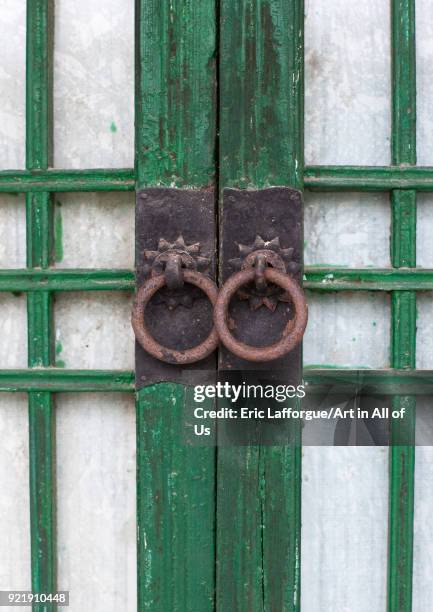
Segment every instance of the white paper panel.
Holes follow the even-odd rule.
[[[417,193],[417,265],[421,267],[433,268],[433,194],[429,193]]]
[[[430,609],[433,598],[433,583],[431,577],[431,569],[433,565],[433,524],[431,519],[433,504],[433,448],[429,446],[418,446],[416,450],[415,475],[415,498],[414,502],[415,510],[414,533],[414,567],[413,590],[413,612],[423,612]],[[431,444],[432,435],[431,426],[431,411],[433,407],[433,397],[427,398],[418,398],[417,405],[420,414],[424,409],[430,413],[429,423],[430,427],[429,434],[430,434],[429,443]],[[421,429],[423,428],[422,419],[417,419],[417,441],[421,443],[423,433]]]
[[[118,193],[114,192],[105,194],[87,193],[56,194],[55,220],[56,224],[56,266],[64,268],[134,268],[134,260],[135,237],[134,233],[135,197],[134,193]]]
[[[381,368],[389,366],[390,328],[390,304],[388,295],[377,292],[337,292],[329,293],[307,292],[307,299],[309,310],[309,320],[303,343],[305,365],[329,365],[343,367],[358,367]]]
[[[382,0],[364,0],[360,2],[349,2],[345,0],[306,0],[305,43],[305,112],[305,154],[307,164],[366,164],[375,165],[388,164],[390,159],[390,3]]]
[[[132,306],[132,294],[125,292],[84,292],[57,294],[55,309],[56,349],[58,364],[67,368],[102,369],[134,369],[134,338],[130,321],[130,317]]]
[[[26,268],[26,240],[25,217],[25,200],[23,196],[10,194],[0,194],[0,268]]]
[[[26,0],[2,0],[0,7],[0,55],[1,59],[0,64],[0,169],[19,169],[25,167],[25,89],[26,7]]]
[[[419,292],[417,295],[417,324],[416,347],[416,367],[420,369],[433,369],[433,292]]]
[[[58,507],[59,587],[70,592],[70,612],[112,612],[136,610],[136,583],[135,450],[135,415],[133,395],[103,394],[65,395],[57,396],[57,475]]]
[[[26,299],[23,295],[16,296],[11,293],[0,293],[0,368],[4,369],[9,368],[27,368],[27,322]]]
[[[387,529],[388,505],[388,450],[384,448],[328,447],[304,447],[303,452],[302,505],[302,534],[301,573],[302,592],[301,608],[303,612],[333,611],[338,612],[383,612],[386,608]]]
[[[0,508],[0,549],[2,553],[0,557],[0,590],[31,590],[30,557],[30,521],[29,498],[29,464],[28,441],[28,422],[27,399],[25,395],[16,395],[0,393],[0,481],[1,485]]]
[[[322,448],[306,447],[304,451],[302,503],[302,611],[333,610],[337,612],[382,612],[386,607],[387,495],[388,485],[387,450],[374,448]],[[375,0],[356,3],[341,0],[306,0],[306,91],[305,154],[307,164],[388,164],[390,159],[390,3]],[[386,196],[377,194],[308,194],[306,198],[305,221],[305,260],[308,265],[329,264],[357,267],[390,265],[389,252],[390,211]],[[308,296],[310,318],[304,342],[304,362],[308,364],[379,367],[389,366],[390,305],[388,297],[378,294],[310,294]]]
[[[305,196],[304,223],[305,249],[305,265],[327,264],[360,267],[373,266],[390,267],[389,241],[390,237],[390,208],[388,195],[373,193],[350,193],[336,194],[307,192]]]
[[[61,395],[58,399],[57,434],[58,460],[59,585],[71,591],[71,612],[84,610],[101,611],[136,610],[135,493],[135,424],[133,395],[97,394],[93,395]],[[96,0],[79,0],[72,5],[64,0],[58,0],[56,7],[55,98],[55,164],[59,167],[80,168],[103,167],[132,167],[134,162],[134,93],[133,84],[134,62],[134,0],[111,0],[101,3]],[[57,194],[56,219],[56,266],[61,267],[101,267],[132,268],[134,260],[134,198],[132,194]],[[58,294],[55,309],[57,361],[60,365],[72,368],[134,368],[134,342],[130,326],[131,295],[126,293],[97,293]]]
[[[433,165],[433,117],[432,112],[433,84],[432,76],[433,54],[433,0],[416,0],[415,4],[416,10],[416,27],[417,73],[416,77],[417,83],[417,156],[419,165]]]
[[[433,446],[433,395],[416,395],[416,445],[421,447],[428,446]],[[433,504],[433,499],[428,502]],[[425,491],[422,492],[427,494]]]
[[[56,0],[55,21],[54,88],[54,146],[56,166],[68,168],[118,167],[133,167],[134,160],[134,0],[73,0]]]

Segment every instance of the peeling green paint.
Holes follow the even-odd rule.
[[[222,188],[227,187],[261,189],[271,185],[283,185],[303,190],[303,123],[302,100],[303,70],[303,32],[304,14],[302,2],[295,0],[221,0],[220,5],[220,94],[219,183]],[[300,607],[300,508],[301,452],[298,438],[297,444],[285,446],[218,447],[217,460],[217,610],[243,612],[298,612]],[[296,427],[296,436],[300,436],[300,428]]]
[[[28,401],[29,429],[29,462],[31,565],[31,591],[48,593],[57,591],[56,576],[56,542],[55,509],[55,443],[54,404],[50,392],[29,392]],[[51,131],[52,105],[51,86],[52,50],[51,27],[53,20],[54,3],[49,0],[28,0],[27,5],[26,60],[26,169],[31,172],[48,169],[52,162]],[[53,264],[53,198],[47,190],[36,193],[30,192],[26,194],[27,268],[47,270]],[[47,291],[29,293],[27,297],[27,308],[28,364],[30,368],[50,367],[54,364],[53,320],[53,296]],[[46,612],[47,606],[43,603],[33,604],[33,612]],[[57,611],[57,605],[53,605],[53,612]]]
[[[57,356],[58,356],[62,353],[63,349],[62,343],[58,341],[56,342],[55,351],[56,356],[55,363],[56,367],[61,368],[65,368],[66,366],[65,361],[61,359],[58,359]]]
[[[110,126],[110,130],[113,134],[117,132],[117,127],[114,121],[113,121]]]
[[[55,262],[58,263],[62,262],[64,257],[63,244],[63,224],[61,210],[62,203],[57,200],[55,209],[54,230],[54,248]]]
[[[190,388],[162,382],[143,389],[137,394],[137,512],[138,610],[157,612],[214,612],[215,589],[215,450],[211,448],[187,446],[181,438],[184,405],[191,405]],[[216,27],[215,0],[185,1],[137,0],[137,41],[136,152],[137,188],[160,185],[199,188],[213,185],[215,169],[216,125],[216,82],[215,77]]]
[[[14,195],[30,192],[78,192],[113,191],[135,191],[135,171],[129,168],[91,169],[75,170],[51,169],[39,170],[37,174],[27,170],[0,171],[0,193],[7,193]]]
[[[388,571],[388,612],[412,612],[413,539],[414,517],[415,449],[413,443],[415,435],[415,397],[398,396],[393,398],[392,409],[406,408],[405,419],[391,419],[391,439],[395,441],[411,438],[413,442],[407,446],[398,444],[390,448]],[[415,32],[415,0],[391,0],[392,36],[392,164],[398,166],[416,165],[416,55]],[[412,268],[416,266],[416,191],[399,189],[391,192],[391,259],[393,268]],[[391,368],[416,369],[416,293],[411,291],[400,291],[391,293],[391,313],[392,319],[391,340]]]

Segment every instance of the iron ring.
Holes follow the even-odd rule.
[[[210,355],[218,347],[218,334],[214,326],[206,339],[201,344],[185,350],[177,350],[165,347],[155,340],[147,328],[144,321],[144,313],[148,303],[155,293],[167,284],[166,277],[162,274],[150,278],[141,286],[136,295],[133,308],[131,320],[136,339],[145,351],[161,361],[172,364],[185,365],[199,361]],[[198,271],[182,270],[184,281],[197,287],[203,291],[214,307],[218,294],[218,288],[212,280]]]
[[[229,329],[227,322],[229,305],[232,298],[239,288],[255,279],[256,273],[255,268],[248,268],[240,271],[230,277],[220,290],[214,309],[214,323],[221,341],[230,351],[239,357],[248,361],[259,362],[271,361],[283,356],[290,352],[301,342],[308,321],[308,310],[304,294],[296,281],[291,276],[269,267],[264,270],[264,276],[266,280],[279,286],[289,293],[295,312],[294,318],[287,323],[280,340],[271,345],[263,347],[255,347],[244,343],[236,339]]]

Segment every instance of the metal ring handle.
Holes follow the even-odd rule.
[[[255,279],[256,272],[254,268],[245,269],[231,276],[220,290],[214,310],[214,322],[221,341],[230,351],[239,357],[249,361],[258,362],[271,361],[287,354],[297,346],[302,338],[306,327],[308,316],[308,310],[304,295],[300,287],[292,277],[270,267],[265,269],[264,274],[266,280],[279,286],[289,293],[295,310],[294,319],[288,322],[279,341],[269,346],[263,347],[254,347],[237,340],[230,331],[227,324],[229,302],[240,287]]]
[[[165,347],[158,343],[150,333],[144,322],[144,314],[146,306],[155,293],[168,283],[163,274],[148,279],[137,292],[133,308],[131,322],[137,340],[146,352],[163,362],[180,365],[193,363],[203,359],[212,353],[218,345],[218,335],[214,326],[207,338],[200,344],[189,349],[181,350],[176,350]],[[201,273],[190,270],[182,270],[184,281],[196,286],[206,294],[213,306],[215,305],[218,293],[217,287],[213,281]]]

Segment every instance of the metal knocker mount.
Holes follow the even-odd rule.
[[[239,289],[236,295],[242,300],[248,300],[250,309],[255,311],[263,305],[273,312],[276,308],[279,301],[290,302],[290,296],[287,291],[282,290],[278,285],[268,283],[264,275],[266,268],[271,267],[285,274],[288,273],[293,274],[299,272],[301,265],[293,260],[294,247],[282,248],[278,236],[269,241],[264,240],[259,234],[255,239],[253,244],[249,245],[238,244],[239,256],[230,260],[229,264],[234,272],[254,268],[255,272],[254,283]]]
[[[164,275],[166,282],[166,291],[158,293],[159,302],[165,302],[171,311],[180,305],[191,309],[194,300],[197,296],[197,292],[186,291],[184,287],[184,271],[197,271],[208,275],[212,259],[201,255],[201,244],[197,242],[188,246],[181,234],[172,244],[164,238],[159,238],[157,251],[145,250],[143,272],[150,277]]]
[[[285,381],[298,381],[301,375],[301,342],[307,319],[306,303],[301,289],[303,254],[303,206],[301,192],[287,187],[271,187],[257,190],[226,188],[223,192],[222,217],[220,221],[220,288],[217,303],[214,309],[214,320],[220,337],[219,366],[222,371],[263,371],[271,377],[278,372]]]
[[[157,251],[148,250],[144,252],[144,271],[149,277],[139,289],[134,303],[132,315],[132,325],[137,340],[144,349],[160,361],[178,365],[194,363],[203,359],[211,354],[216,348],[218,344],[218,336],[214,326],[204,341],[191,348],[180,350],[165,347],[153,337],[145,322],[145,308],[154,295],[158,295],[161,301],[165,303],[170,311],[181,305],[191,309],[195,295],[185,292],[184,283],[188,283],[204,293],[213,306],[216,302],[218,290],[214,282],[200,270],[204,270],[210,266],[210,259],[200,256],[200,243],[187,245],[181,235],[172,243],[163,238],[159,238]]]
[[[240,358],[253,362],[263,362],[272,361],[287,354],[297,346],[302,339],[307,322],[307,307],[303,293],[299,286],[290,273],[298,272],[301,266],[292,260],[294,248],[281,248],[279,236],[267,241],[258,235],[251,246],[239,244],[240,257],[230,260],[229,264],[239,271],[231,275],[220,290],[214,310],[214,320],[220,339],[229,350]],[[267,307],[273,313],[276,309],[279,301],[293,304],[294,316],[288,320],[278,341],[262,347],[251,346],[235,338],[232,331],[237,325],[229,316],[230,302],[235,293],[240,300],[248,299],[250,309],[256,310],[262,306]]]
[[[180,382],[186,384],[197,384],[215,371],[218,337],[212,321],[213,307],[217,294],[217,287],[215,283],[215,250],[216,238],[215,215],[215,194],[211,189],[199,190],[157,187],[143,189],[137,192],[136,201],[136,281],[137,291],[132,314],[132,323],[136,339],[136,351],[135,368],[137,389],[159,381]]]
[[[221,341],[220,368],[224,370],[266,369],[269,361],[280,371],[289,368],[295,379],[299,376],[300,353],[296,350],[301,341],[307,322],[307,306],[300,286],[302,265],[302,202],[299,191],[286,188],[271,188],[258,191],[224,189],[220,247],[221,287],[219,291],[212,277],[214,270],[215,229],[214,198],[212,191],[200,191],[156,188],[143,190],[137,194],[137,292],[132,315],[132,324],[139,347],[136,360],[137,387],[155,380],[186,380],[178,373],[191,366],[209,370],[209,359]],[[213,325],[208,313],[210,304],[213,310]],[[152,326],[160,328],[155,333]]]

